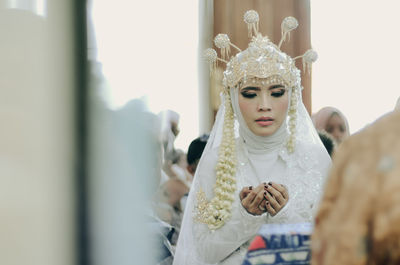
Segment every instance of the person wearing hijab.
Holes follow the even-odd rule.
[[[348,122],[345,116],[337,109],[333,107],[324,107],[312,116],[313,123],[318,131],[323,131],[331,135],[335,140],[338,145],[346,138],[350,135]]]
[[[321,205],[317,215],[315,228],[312,238],[312,264],[318,265],[341,264],[353,265],[372,264],[376,265],[381,264],[389,265],[394,264],[400,264],[400,143],[398,139],[400,134],[400,112],[393,111],[355,135],[346,140],[339,148],[336,153],[331,173],[327,181]]]
[[[251,241],[264,223],[286,223],[311,222],[320,197],[320,192],[328,169],[331,163],[330,157],[323,146],[302,102],[300,72],[295,66],[294,60],[280,50],[281,41],[279,46],[272,43],[269,39],[258,32],[258,16],[257,11],[251,10],[245,13],[245,20],[252,36],[248,49],[241,51],[230,42],[226,34],[218,34],[214,41],[228,61],[218,58],[215,50],[210,49],[206,50],[206,57],[212,66],[219,60],[228,64],[224,74],[222,100],[213,128],[197,168],[186,205],[180,234],[174,259],[174,265],[241,264]],[[282,41],[286,38],[289,32],[297,26],[297,19],[288,16],[282,23],[283,34]],[[317,58],[314,51],[309,50],[301,57],[306,66]],[[228,60],[230,46],[240,51]]]

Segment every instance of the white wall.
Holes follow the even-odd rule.
[[[357,0],[347,1],[343,0],[329,1],[313,0],[311,4],[312,18],[311,22],[312,28],[312,40],[313,48],[319,53],[319,58],[313,67],[313,113],[328,105],[334,106],[340,109],[348,119],[351,132],[355,132],[384,114],[393,110],[397,99],[400,95],[399,73],[400,51],[400,37],[398,33],[400,28],[400,17],[397,12],[400,8],[400,2],[396,0],[368,1]]]
[[[103,64],[103,72],[109,83],[110,89],[105,93],[105,97],[111,108],[118,108],[124,105],[129,99],[144,97],[148,103],[149,109],[155,113],[167,109],[172,109],[180,114],[180,126],[181,132],[175,143],[176,147],[186,150],[191,141],[198,136],[198,100],[197,57],[198,35],[198,2],[185,0],[171,1],[144,1],[138,2],[122,1],[94,0],[92,13],[98,48],[98,60]]]

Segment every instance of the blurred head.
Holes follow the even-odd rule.
[[[196,169],[205,147],[209,136],[205,134],[193,140],[189,146],[187,154],[187,160],[188,166],[187,164],[187,169],[193,176],[195,173]]]
[[[325,129],[326,132],[333,136],[333,138],[337,141],[335,142],[341,143],[342,141],[347,135],[345,122],[337,112],[334,112],[330,117],[327,122]]]
[[[349,128],[347,120],[343,114],[337,109],[332,107],[325,107],[312,116],[313,123],[318,131],[324,131],[331,135],[339,145],[349,134]]]
[[[286,119],[288,106],[289,104],[288,89],[283,85],[279,83],[272,83],[264,85],[263,83],[263,79],[257,79],[258,81],[252,84],[251,81],[249,85],[245,85],[239,89],[238,100],[240,111],[247,126],[251,131],[253,133],[258,136],[269,136],[274,134],[281,126]]]

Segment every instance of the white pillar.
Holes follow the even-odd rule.
[[[213,32],[214,0],[199,0],[199,47],[198,54],[199,60],[198,64],[199,82],[199,134],[209,133],[212,127],[213,121],[213,115],[211,103],[210,82],[209,66],[206,62],[203,57],[203,53],[205,49],[212,47]]]
[[[74,168],[74,93],[75,89],[74,72],[74,48],[72,1],[50,1],[46,18],[26,1],[8,1],[14,6],[6,5],[0,3],[0,31],[2,35],[0,43],[0,181],[0,264],[61,265],[75,264],[75,253]],[[33,1],[37,3],[44,1]]]

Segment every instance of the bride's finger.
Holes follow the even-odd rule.
[[[281,193],[285,199],[288,199],[289,197],[287,189],[284,185],[275,183],[273,182],[269,182],[269,185],[273,187]]]
[[[263,189],[260,189],[257,194],[257,195],[253,200],[253,201],[250,206],[251,208],[256,209],[256,208],[259,209],[258,207],[263,200],[264,200],[264,195],[265,197],[266,193]]]
[[[249,187],[244,187],[241,191],[239,195],[240,196],[240,200],[242,200],[250,193],[253,188],[252,186],[247,186]]]
[[[267,212],[271,214],[271,216],[273,216],[277,214],[277,211],[270,205],[272,204],[267,201],[265,204],[265,206],[267,210]]]
[[[266,185],[265,188],[265,190],[269,192],[269,194],[273,196],[275,199],[280,205],[284,205],[286,201],[281,192],[276,189],[272,186],[270,185]]]
[[[248,207],[250,207],[251,204],[257,195],[260,190],[261,190],[258,186],[256,189],[252,188],[252,189],[247,195],[247,196],[242,199],[242,205],[249,210]]]
[[[279,203],[270,193],[266,192],[265,197],[265,198],[274,209],[276,211],[280,211],[278,210],[282,207],[281,206]]]

